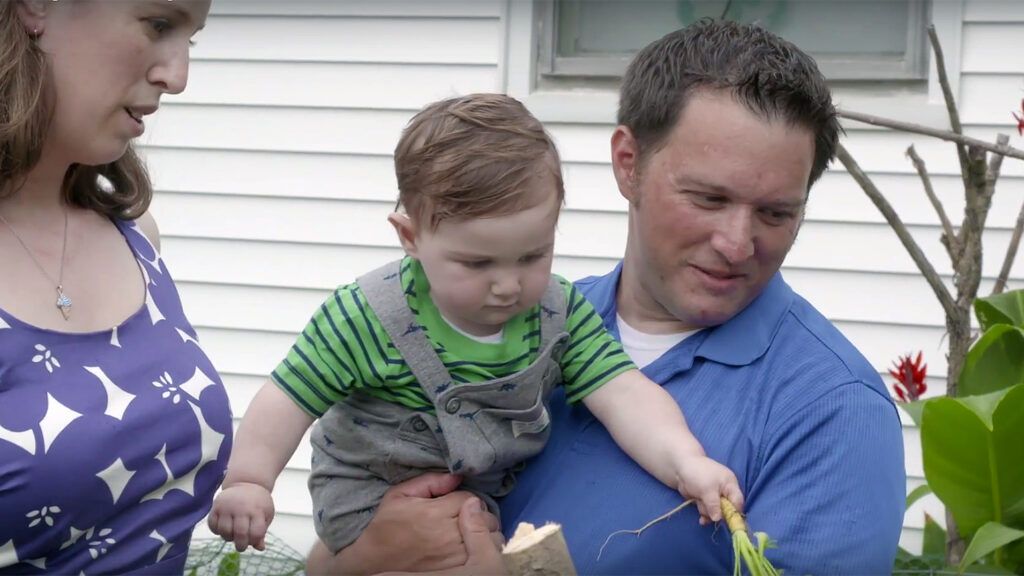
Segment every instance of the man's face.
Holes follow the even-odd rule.
[[[629,239],[619,297],[620,312],[626,320],[652,332],[691,330],[725,323],[757,297],[781,265],[795,239],[802,217],[814,152],[813,134],[809,130],[755,115],[726,92],[700,92],[690,99],[664,146],[640,160],[630,131],[620,126],[612,138],[613,165],[621,193],[630,201]]]

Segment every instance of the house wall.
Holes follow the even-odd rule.
[[[523,42],[510,18],[519,0],[414,1],[410,0],[319,1],[218,0],[194,50],[189,89],[168,99],[150,123],[141,145],[158,191],[152,209],[162,230],[164,254],[203,345],[223,375],[237,419],[319,303],[338,285],[401,253],[385,217],[393,208],[396,191],[390,156],[404,123],[424,104],[438,98],[478,91],[501,91],[523,83],[510,48]],[[943,314],[926,283],[878,211],[838,164],[814,187],[801,233],[783,268],[786,280],[831,319],[883,374],[898,354],[921,349],[928,360],[930,392],[944,390]],[[611,111],[589,119],[574,112],[574,94],[545,101],[542,117],[562,151],[568,203],[560,224],[554,271],[571,278],[608,271],[623,251],[626,228],[625,203],[615,189],[608,160]],[[1024,2],[936,0],[956,3],[956,72],[963,123],[971,136],[993,140],[997,132],[1012,133],[1012,145],[1023,147],[1010,115],[1024,95],[1024,51],[1013,49],[1024,36]],[[953,147],[937,141],[847,123],[846,146],[887,195],[948,284],[952,271],[939,241],[938,221],[903,150],[912,142],[931,170],[935,187],[956,222],[962,217],[960,181]],[[271,531],[302,552],[314,541],[306,483],[310,449],[303,441],[274,490],[277,514]],[[982,291],[993,283],[1024,195],[1024,162],[1007,160],[989,219]],[[941,517],[938,501],[928,497],[908,511],[902,544],[912,551],[919,549],[924,510]],[[909,490],[922,482],[919,436],[908,419],[904,426]],[[899,97],[882,95],[880,113],[902,111]],[[1024,256],[1014,265],[1010,285],[1024,286]],[[923,104],[941,119],[941,101]]]

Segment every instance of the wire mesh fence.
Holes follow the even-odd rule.
[[[191,544],[185,570],[186,576],[285,576],[300,575],[304,573],[304,555],[300,553],[272,534],[268,533],[266,539],[266,548],[263,552],[250,549],[242,553],[235,551],[233,544],[218,538],[194,539]]]

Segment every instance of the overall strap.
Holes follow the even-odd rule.
[[[357,283],[390,339],[405,361],[430,400],[435,403],[438,395],[452,386],[452,380],[446,368],[437,355],[422,326],[420,326],[408,305],[401,281],[401,260],[396,260],[358,278]]]
[[[567,314],[566,290],[556,276],[551,275],[547,288],[540,302],[540,309],[541,337],[540,350],[544,350],[550,342],[565,330]]]

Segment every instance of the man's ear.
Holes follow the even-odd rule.
[[[401,245],[408,256],[415,258],[418,252],[417,245],[417,232],[415,224],[408,215],[396,212],[388,215],[388,221],[395,229]]]
[[[613,172],[621,195],[632,204],[637,200],[637,185],[639,178],[639,150],[635,139],[630,129],[622,124],[616,127],[611,137],[611,156]]]
[[[41,35],[44,31],[44,25],[48,2],[45,0],[14,0],[16,4],[17,15],[22,25],[28,33],[34,37]]]

